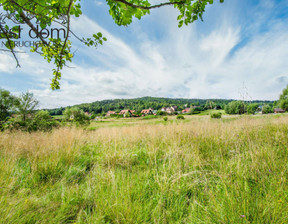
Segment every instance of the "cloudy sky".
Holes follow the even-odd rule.
[[[8,90],[17,95],[28,90],[34,93],[41,103],[41,108],[52,108],[106,99],[123,98],[132,98],[146,96],[181,98],[194,98],[211,99],[215,98],[257,100],[274,100],[278,98],[282,90],[288,83],[288,0],[227,0],[222,4],[216,2],[207,8],[203,22],[198,21],[193,24],[179,28],[176,20],[178,13],[173,7],[168,7],[152,10],[150,15],[145,16],[140,20],[135,19],[129,27],[120,27],[115,24],[109,14],[107,4],[102,0],[81,1],[83,14],[79,19],[73,19],[72,30],[80,36],[87,37],[100,31],[108,40],[104,45],[97,48],[86,47],[73,38],[73,48],[76,52],[75,57],[69,68],[64,69],[61,82],[61,90],[55,91],[49,89],[53,66],[46,63],[40,56],[29,53],[29,49],[25,47],[26,54],[19,54],[21,68],[16,68],[16,64],[12,56],[0,51],[0,87]]]

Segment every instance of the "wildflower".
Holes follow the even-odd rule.
[[[281,199],[277,201],[280,203],[284,203],[283,202]]]
[[[240,218],[245,218],[245,215],[240,215]]]

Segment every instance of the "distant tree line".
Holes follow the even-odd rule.
[[[288,111],[288,85],[283,89],[282,93],[277,101],[256,101],[252,102],[236,101],[229,102],[224,108],[226,113],[229,114],[245,114],[243,113],[254,114],[260,112],[263,114],[273,113],[275,108],[280,108],[284,110],[284,111]]]
[[[225,113],[230,114],[251,114],[260,113],[265,114],[272,113],[274,112],[274,108],[278,108],[279,106],[278,101],[276,101],[272,103],[258,103],[239,101],[232,101],[225,106]]]
[[[91,119],[94,119],[97,115],[103,116],[109,111],[114,111],[117,113],[124,109],[134,110],[136,115],[141,116],[141,110],[151,108],[157,111],[157,116],[166,116],[167,112],[160,110],[165,107],[177,106],[177,110],[181,111],[186,108],[189,108],[189,114],[196,114],[208,109],[224,110],[228,114],[254,114],[258,112],[264,113],[272,113],[274,108],[281,108],[288,111],[288,85],[283,91],[278,101],[255,101],[251,102],[219,99],[208,100],[200,99],[176,99],[149,97],[145,97],[133,99],[124,99],[106,100],[83,104],[71,107],[63,107],[55,109],[45,110],[36,110],[40,102],[29,92],[23,93],[19,96],[15,96],[8,91],[0,88],[0,130],[14,130],[35,131],[39,130],[44,131],[48,131],[55,127],[62,125],[72,124],[81,125],[88,125]],[[222,113],[215,113],[211,117],[216,118],[220,118]],[[110,117],[123,117],[123,115],[115,114]],[[56,116],[54,115],[61,115],[61,118]],[[126,114],[127,118],[131,114]]]
[[[135,110],[138,114],[144,109],[152,108],[155,110],[160,110],[164,107],[177,106],[177,110],[181,111],[186,108],[189,108],[193,106],[200,106],[194,111],[201,111],[209,109],[224,109],[227,104],[234,100],[215,99],[211,100],[199,99],[172,99],[168,98],[146,97],[131,99],[120,99],[110,100],[96,101],[96,102],[77,105],[77,107],[81,109],[85,112],[88,112],[92,114],[103,115],[110,111],[120,112],[121,110],[126,109]],[[66,108],[62,107],[63,108],[49,109],[50,115],[62,115]],[[273,101],[252,101],[258,103],[273,103]]]

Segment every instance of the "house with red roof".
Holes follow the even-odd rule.
[[[116,112],[114,111],[108,111],[106,115],[107,117],[111,115],[112,114],[116,114]]]
[[[142,116],[145,115],[143,116],[149,115],[153,115],[153,109],[149,108],[150,109],[145,109],[141,111]]]

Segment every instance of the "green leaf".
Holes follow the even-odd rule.
[[[7,48],[11,50],[15,48],[15,45],[14,41],[10,41],[12,40],[8,41],[5,43],[6,48]]]

